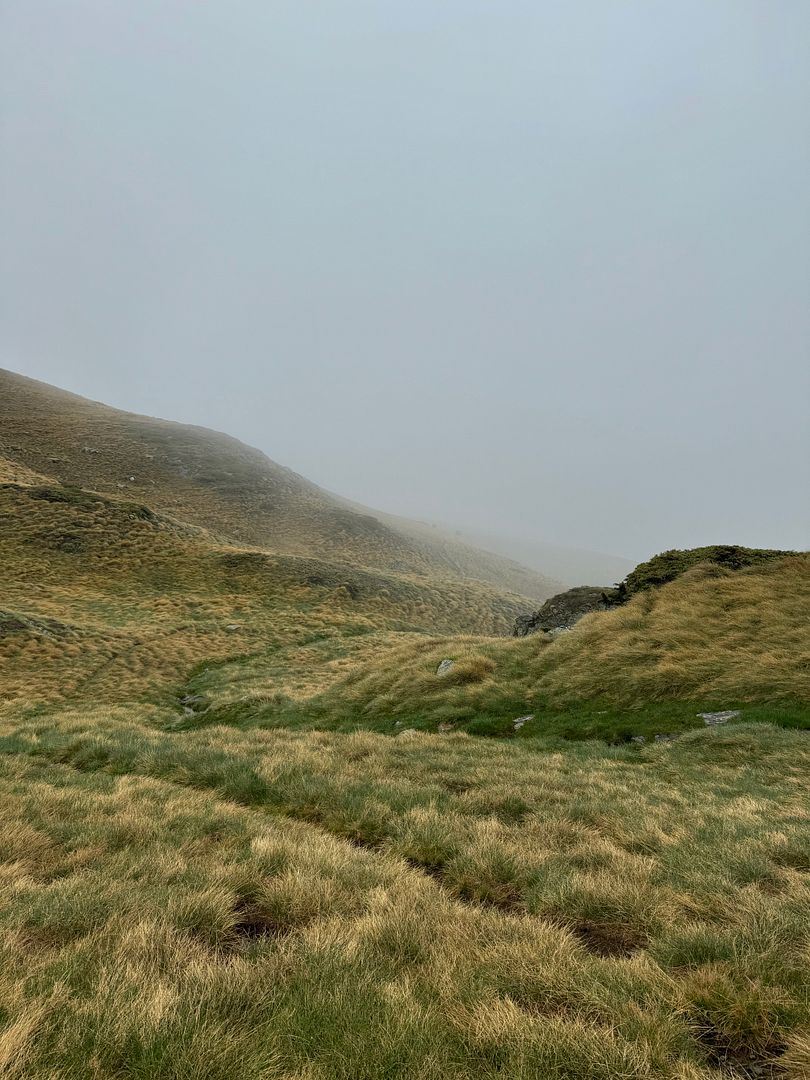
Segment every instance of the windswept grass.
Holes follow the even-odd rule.
[[[584,744],[565,750],[447,736],[238,731],[220,728],[171,735],[162,729],[171,717],[157,710],[80,710],[28,717],[6,708],[2,749],[4,907],[0,927],[6,1068],[30,1079],[82,1076],[258,1078],[475,1077],[719,1080],[723,1077],[805,1077],[810,909],[807,787],[810,758],[805,736],[760,726],[699,732],[674,744],[629,751]]]
[[[222,544],[203,531],[154,513],[143,505],[57,485],[0,485],[0,545],[4,555],[0,626],[0,697],[25,702],[68,700],[159,700],[174,695],[200,661],[242,657],[264,658],[271,668],[277,650],[294,650],[320,639],[332,639],[337,653],[358,636],[472,630],[505,633],[525,601],[496,593],[485,585],[423,579],[413,575],[378,572]]]
[[[554,717],[560,718],[564,728],[575,717],[607,716],[606,727],[618,734],[662,732],[658,718],[671,718],[681,730],[685,718],[695,727],[697,710],[747,706],[747,714],[757,714],[759,705],[767,710],[766,719],[778,720],[781,711],[789,723],[810,722],[810,557],[803,555],[736,572],[713,567],[698,567],[657,591],[641,593],[624,606],[583,618],[571,632],[553,639],[541,634],[519,639],[455,637],[404,642],[357,669],[305,706],[314,715],[347,722],[351,717],[384,730],[396,722],[431,729],[447,724],[509,735],[513,719],[533,712],[538,722],[525,730],[555,731]],[[437,673],[442,659],[454,659],[454,666],[446,676]],[[653,716],[653,728],[642,723],[645,711]]]
[[[0,544],[4,559],[0,622],[0,1076],[14,1080],[805,1080],[810,1076],[810,749],[807,728],[810,693],[810,559],[803,555],[738,570],[701,566],[608,612],[591,615],[558,639],[505,637],[525,601],[476,583],[437,577],[428,549],[402,547],[380,523],[322,500],[322,493],[226,437],[120,414],[22,381],[0,404],[6,460],[0,459]],[[697,711],[741,706],[741,722],[706,729]],[[276,551],[232,540],[245,522],[279,540]],[[651,741],[655,732],[679,733],[676,741]]]

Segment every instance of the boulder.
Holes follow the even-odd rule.
[[[611,606],[611,590],[588,586],[581,586],[570,589],[551,598],[537,611],[517,616],[512,635],[520,637],[541,631],[558,633],[569,629],[585,615],[595,611],[605,610]]]

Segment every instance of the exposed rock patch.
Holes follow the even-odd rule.
[[[523,637],[536,632],[556,633],[569,629],[585,615],[595,611],[605,610],[611,606],[613,591],[591,586],[579,586],[550,598],[538,611],[519,616],[514,624],[513,636]]]

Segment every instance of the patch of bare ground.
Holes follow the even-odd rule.
[[[589,919],[567,928],[593,955],[604,957],[628,957],[648,944],[646,937],[633,928],[625,925],[614,923],[601,923]]]

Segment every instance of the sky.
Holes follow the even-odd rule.
[[[0,0],[0,365],[126,409],[226,430],[332,491],[382,510],[502,535],[605,551],[637,560],[666,548],[725,542],[789,548],[810,546],[810,3],[802,0],[192,0]]]

